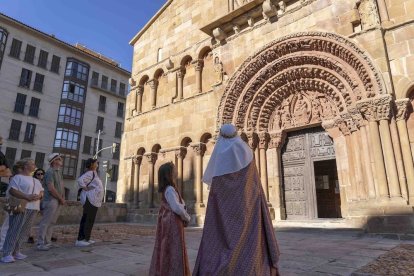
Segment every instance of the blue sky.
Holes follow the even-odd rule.
[[[46,33],[53,34],[58,38],[70,44],[81,43],[89,48],[98,52],[119,62],[122,67],[130,71],[132,66],[132,47],[128,44],[131,38],[141,29],[167,0],[0,0],[0,12]]]

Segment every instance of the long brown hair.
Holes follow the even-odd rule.
[[[159,193],[163,193],[168,186],[172,186],[175,187],[174,176],[174,165],[171,161],[160,166],[158,172],[158,191]]]

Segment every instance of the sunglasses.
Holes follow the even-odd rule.
[[[38,176],[43,175],[44,175],[44,173],[36,173],[36,175],[40,175]]]

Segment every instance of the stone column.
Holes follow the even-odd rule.
[[[260,153],[259,158],[260,156],[260,166],[261,170],[260,171],[260,176],[262,184],[263,189],[265,194],[268,205],[271,206],[270,202],[269,201],[269,189],[268,184],[267,163],[267,158],[266,153],[268,146],[269,138],[269,134],[266,132],[260,132],[258,135],[259,141],[258,145]]]
[[[194,143],[190,145],[194,150],[196,154],[196,172],[194,180],[194,186],[196,190],[196,207],[205,207],[204,203],[203,202],[203,189],[202,185],[203,185],[202,179],[203,169],[203,157],[206,150],[206,146],[205,144],[200,142],[201,143]]]
[[[358,154],[360,161],[360,171],[363,182],[361,185],[363,194],[363,199],[371,198],[375,198],[375,191],[374,176],[372,172],[370,153],[369,145],[366,127],[367,122],[363,119],[362,115],[357,108],[348,108],[349,112],[352,118],[356,125],[359,129],[357,141],[359,150],[358,149]]]
[[[202,70],[204,65],[204,61],[202,59],[198,59],[192,62],[194,66],[196,74],[196,93],[202,93]]]
[[[148,162],[149,168],[148,190],[148,204],[149,208],[154,208],[154,174],[155,168],[154,170],[156,159],[157,161],[157,153],[149,153],[144,155],[146,158]]]
[[[401,148],[400,140],[397,127],[395,118],[392,116],[390,120],[390,125],[389,123],[391,135],[393,147],[393,151],[395,155],[397,169],[399,180],[401,195],[404,199],[408,200],[407,187],[407,182],[402,155]]]
[[[380,197],[389,197],[389,195],[387,183],[387,179],[385,171],[385,167],[384,158],[382,150],[378,124],[376,120],[376,111],[372,99],[360,101],[357,104],[358,108],[368,122],[368,124],[370,135],[370,144],[371,142],[375,166],[375,174],[377,179],[378,185],[378,192]]]
[[[256,133],[254,132],[247,132],[246,134],[248,139],[248,143],[253,152],[256,166],[258,171],[259,175],[261,175],[260,170],[260,155],[258,145],[258,138]]]
[[[156,107],[157,92],[158,84],[158,80],[154,79],[153,79],[148,82],[150,86],[151,90],[151,107],[154,108]]]
[[[351,136],[351,132],[345,119],[341,118],[337,118],[335,121],[335,125],[338,127],[345,139],[346,148],[347,154],[348,165],[349,179],[350,179],[348,188],[346,188],[347,200],[357,200],[358,198],[357,194],[358,190],[359,183],[356,170],[356,163],[355,158],[356,150],[355,150]]]
[[[181,67],[177,69],[176,73],[177,79],[177,86],[178,96],[178,100],[182,100],[183,98],[183,82],[186,71],[184,67],[182,65]]]
[[[179,149],[175,151],[175,153],[177,160],[177,181],[178,189],[181,194],[181,195],[184,199],[184,194],[183,175],[183,162],[187,152],[187,149],[184,147],[180,147]]]
[[[132,86],[130,90],[131,96],[130,112],[130,116],[134,116],[137,109],[137,88],[135,85],[133,88]]]
[[[390,95],[386,95],[377,98],[373,101],[376,106],[377,114],[377,120],[379,120],[380,128],[380,135],[382,143],[384,153],[384,157],[387,171],[389,193],[391,198],[401,197],[401,192],[399,182],[398,175],[392,142],[389,124],[389,121],[392,115],[391,106],[392,97]]]
[[[410,104],[410,100],[407,98],[403,99],[395,100],[396,108],[396,121],[399,135],[401,143],[402,155],[404,163],[405,172],[406,172],[408,191],[408,199],[410,205],[414,205],[414,167],[411,150],[407,127],[406,120],[408,116],[408,105]]]
[[[136,107],[137,113],[141,113],[142,111],[142,96],[144,91],[144,87],[143,85],[139,85],[137,88],[136,93],[136,101],[135,105]]]
[[[140,206],[139,197],[140,191],[139,187],[140,175],[140,167],[142,160],[142,156],[136,156],[133,161],[134,165],[134,180],[133,199],[134,204],[138,209]]]
[[[275,149],[275,171],[276,172],[273,185],[275,201],[274,203],[275,217],[276,220],[286,220],[286,211],[284,205],[284,197],[282,185],[283,181],[282,178],[281,155],[281,149],[285,141],[286,137],[286,133],[282,131],[278,132],[270,133],[269,145],[268,148],[271,149]]]

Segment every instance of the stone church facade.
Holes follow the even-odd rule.
[[[155,221],[159,199],[157,183],[157,169],[164,162],[175,162],[177,169],[177,184],[193,216],[193,223],[202,224],[209,193],[201,179],[212,151],[219,127],[224,123],[235,123],[241,136],[252,149],[270,209],[275,220],[310,220],[320,218],[344,218],[355,225],[371,227],[413,226],[414,186],[414,116],[412,112],[414,93],[414,0],[277,0],[215,0],[203,1],[169,0],[130,42],[134,49],[131,91],[127,99],[127,108],[118,184],[117,201],[129,203],[131,221]],[[392,226],[393,217],[398,223]]]

